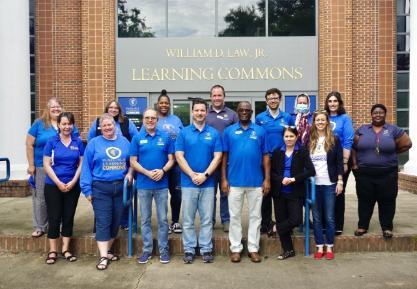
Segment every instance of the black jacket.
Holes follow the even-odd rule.
[[[295,177],[295,183],[292,184],[293,188],[291,195],[295,197],[303,197],[305,194],[305,181],[307,178],[315,175],[315,169],[310,157],[309,152],[304,146],[299,146],[299,150],[294,150],[292,158],[291,167],[291,177]],[[277,197],[281,191],[282,181],[284,177],[285,161],[285,152],[278,148],[273,153],[271,163],[271,183],[273,188],[272,193],[272,197]]]
[[[332,149],[327,152],[327,160],[328,172],[330,180],[332,183],[336,183],[338,180],[338,175],[343,175],[344,171],[343,164],[343,149],[338,137],[336,135],[335,137],[335,144],[332,148]]]

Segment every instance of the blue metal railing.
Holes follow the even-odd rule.
[[[133,181],[132,185],[129,185],[127,180],[125,178],[124,182],[123,193],[123,205],[128,208],[128,258],[131,258],[133,254],[133,231],[136,235],[137,231],[137,195],[135,187],[135,181]]]
[[[304,229],[305,239],[305,256],[309,256],[310,246],[310,208],[314,205],[316,200],[315,179],[314,177],[310,177],[306,182],[306,189],[305,210],[305,216],[304,221],[305,225]]]
[[[10,160],[7,158],[0,158],[0,162],[1,162],[5,161],[6,163],[6,177],[2,179],[0,179],[0,183],[3,182],[5,182],[9,180],[10,176]]]

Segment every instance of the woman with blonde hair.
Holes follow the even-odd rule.
[[[28,163],[28,167],[27,171],[29,175],[33,176],[35,181],[35,187],[32,193],[33,215],[33,224],[34,230],[31,237],[38,238],[45,234],[48,222],[47,221],[47,212],[44,194],[45,174],[43,166],[43,151],[48,140],[58,134],[58,126],[57,119],[61,112],[63,111],[61,102],[55,97],[51,97],[48,101],[41,117],[35,120],[35,121],[29,130],[26,139],[26,152]],[[72,133],[73,136],[77,137],[79,136],[77,128],[75,126]]]
[[[316,189],[316,202],[313,207],[313,220],[314,236],[317,250],[313,257],[320,260],[324,255],[323,221],[321,216],[325,219],[326,233],[326,259],[330,260],[334,259],[333,247],[335,232],[335,217],[334,210],[336,195],[340,194],[343,190],[343,153],[341,144],[337,136],[334,135],[331,128],[329,114],[325,111],[318,111],[313,114],[313,123],[310,135],[310,141],[309,146],[310,154],[316,173],[315,177]]]

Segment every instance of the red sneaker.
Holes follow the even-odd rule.
[[[317,251],[314,255],[314,259],[319,260],[323,258],[324,254],[325,253]]]
[[[327,253],[326,251],[326,259],[329,260],[333,260],[334,258],[334,253],[332,251],[328,251]]]

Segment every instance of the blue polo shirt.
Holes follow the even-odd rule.
[[[178,136],[175,145],[175,151],[183,151],[185,159],[192,170],[199,173],[204,173],[213,159],[215,152],[222,152],[222,144],[220,136],[216,129],[206,124],[201,132],[192,124],[183,129]],[[182,171],[181,172],[181,186],[186,187],[199,188],[214,187],[214,178],[212,174],[200,187],[194,184],[189,176]]]
[[[143,167],[148,170],[160,169],[168,162],[168,154],[173,154],[174,152],[173,143],[169,135],[162,131],[156,129],[155,133],[152,137],[146,130],[142,131],[132,139],[130,147],[130,156],[136,156],[139,164]],[[137,180],[136,185],[137,189],[161,189],[168,188],[168,179],[166,174],[163,175],[162,179],[156,182],[141,173],[137,172]]]
[[[371,124],[363,125],[359,127],[355,134],[359,136],[357,147],[357,160],[359,167],[368,167],[385,168],[398,166],[398,160],[396,150],[396,145],[395,140],[402,136],[404,134],[404,130],[394,125],[388,124],[386,123],[378,134],[375,133]],[[376,150],[377,145],[379,148],[379,155]]]
[[[268,138],[269,146],[269,151],[272,152],[276,149],[281,147],[284,144],[283,139],[283,133],[285,126],[294,125],[291,115],[285,112],[280,110],[279,115],[275,118],[271,115],[269,109],[265,111],[256,116],[256,124],[262,126],[265,130]]]
[[[240,122],[239,122],[226,128],[223,140],[224,152],[228,152],[228,179],[230,186],[237,187],[261,187],[263,182],[263,155],[268,153],[268,148],[266,134],[265,130],[261,126],[251,123],[247,129],[242,128]]]
[[[215,111],[212,106],[210,106],[206,119],[206,123],[211,126],[214,127],[222,136],[226,127],[237,122],[238,122],[238,117],[236,112],[229,108],[225,106],[224,106],[222,110],[218,112]]]
[[[51,125],[48,127],[46,127],[44,122],[40,119],[37,119],[33,124],[29,130],[28,134],[35,138],[34,149],[34,161],[35,167],[43,167],[43,154],[44,148],[48,140],[53,137],[57,135],[58,131]],[[79,137],[78,129],[74,125],[72,135],[75,137]]]
[[[71,141],[67,147],[62,143],[60,138],[58,134],[47,141],[46,146],[45,144],[43,155],[47,156],[52,158],[52,164],[51,166],[54,172],[60,181],[66,184],[72,180],[75,175],[77,169],[79,165],[80,158],[84,153],[84,147],[82,142],[79,137],[72,136]],[[46,176],[45,184],[55,185],[52,179],[47,175]]]

